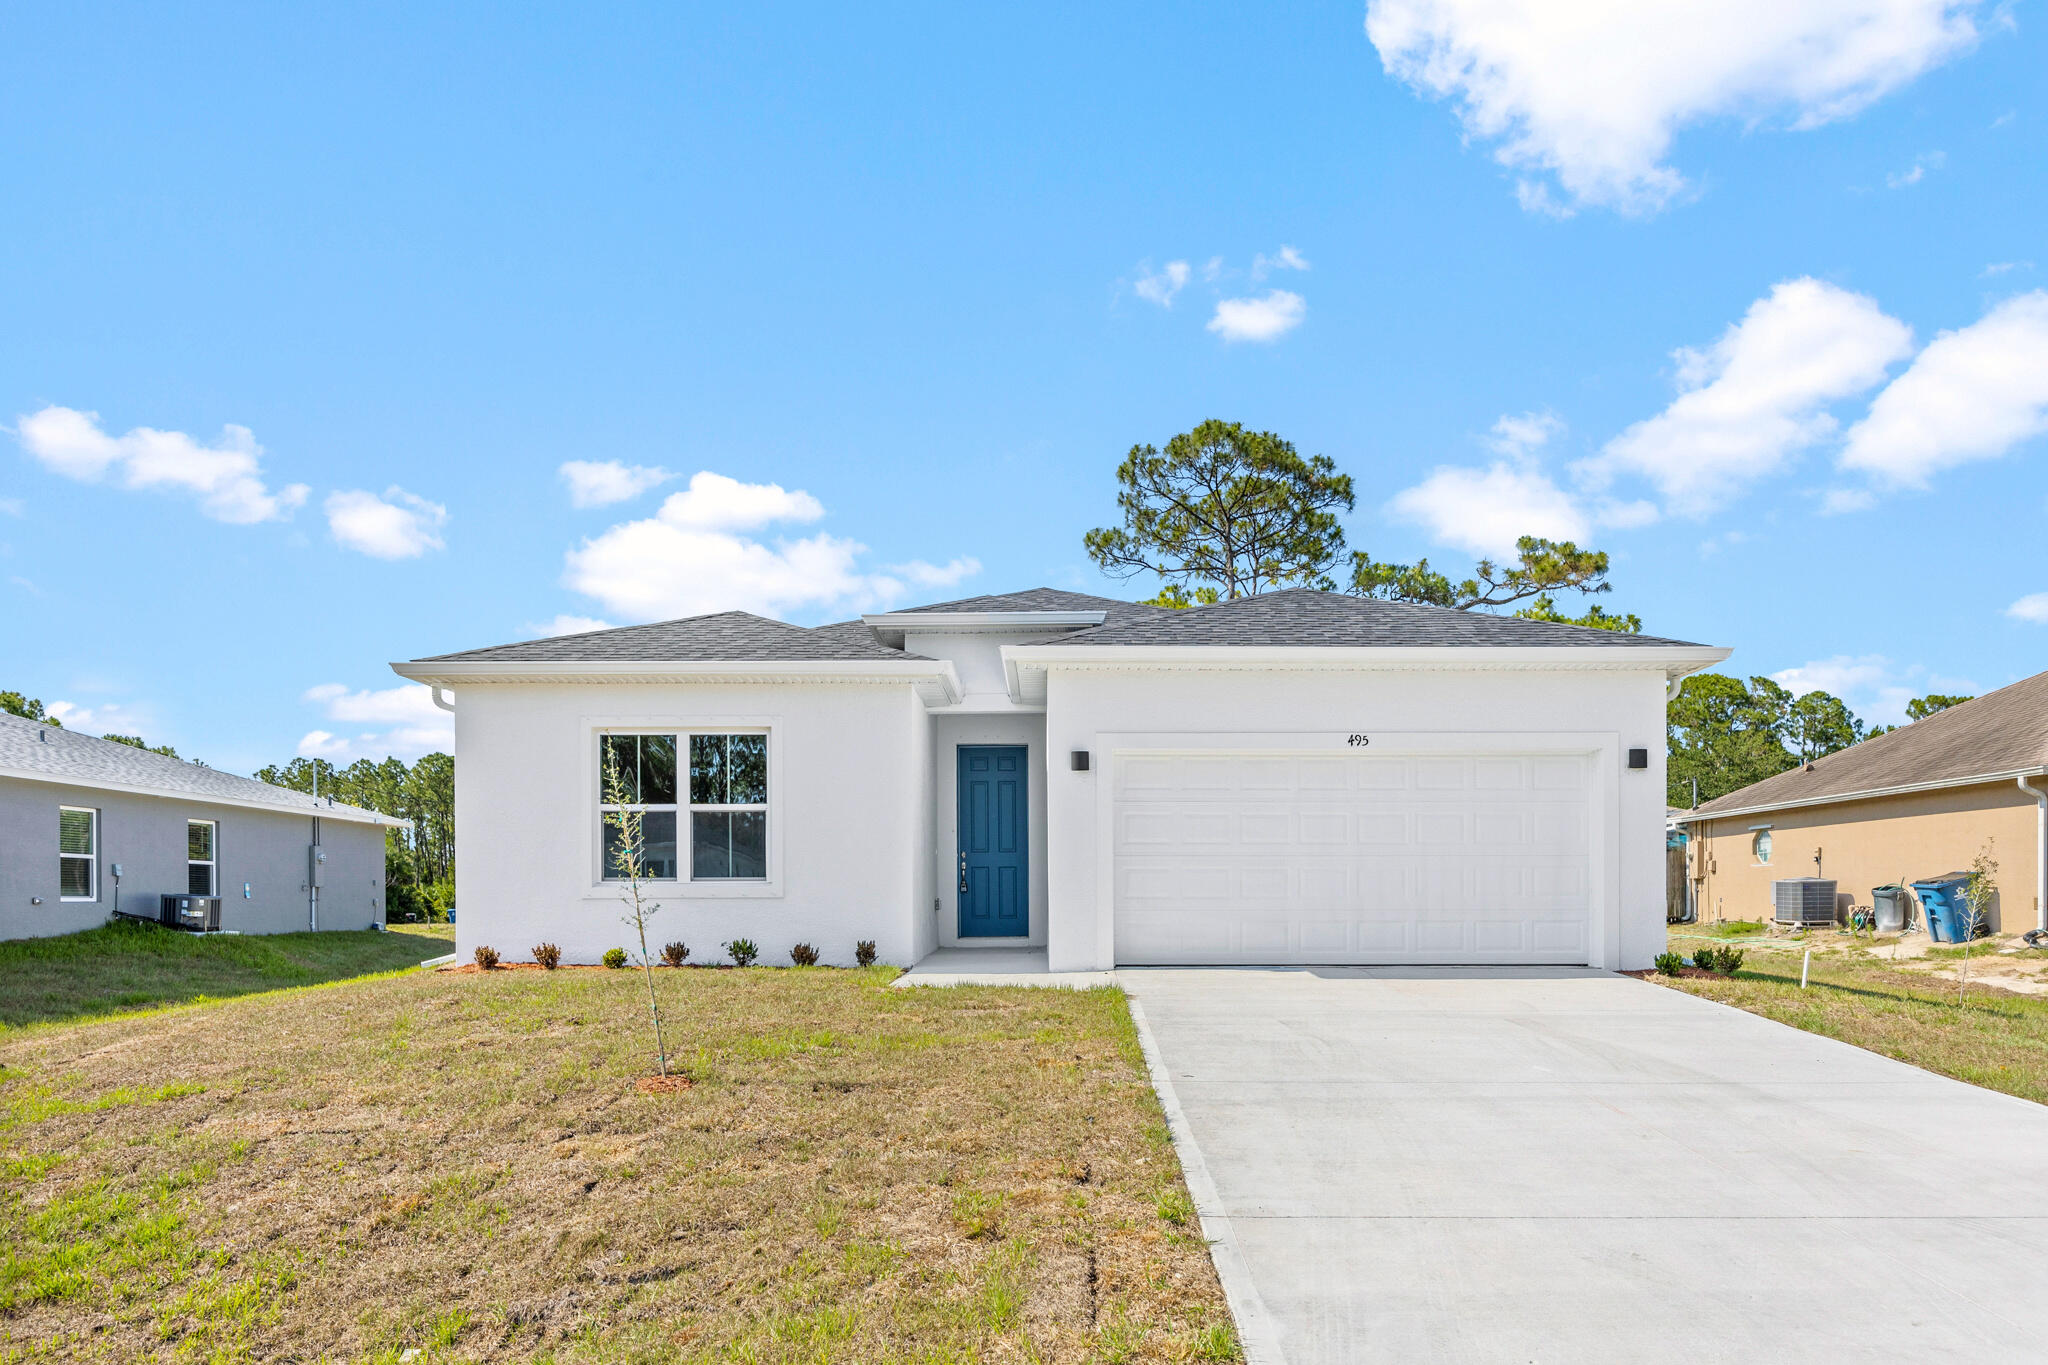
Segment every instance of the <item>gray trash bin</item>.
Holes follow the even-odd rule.
[[[1897,934],[1905,931],[1910,918],[1910,893],[1902,885],[1888,885],[1873,888],[1872,893],[1875,932],[1882,934]]]

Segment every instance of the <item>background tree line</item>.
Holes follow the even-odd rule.
[[[1589,597],[1610,592],[1608,554],[1530,535],[1518,538],[1516,563],[1503,566],[1481,558],[1466,577],[1455,578],[1420,559],[1412,564],[1377,561],[1368,551],[1349,549],[1339,515],[1354,508],[1354,483],[1327,455],[1304,456],[1278,435],[1212,419],[1157,446],[1134,445],[1116,471],[1121,525],[1088,531],[1083,547],[1107,576],[1123,579],[1148,576],[1162,584],[1152,604],[1186,609],[1293,587],[1344,591],[1366,597],[1464,610],[1499,611],[1510,608],[1519,617],[1632,633],[1643,630],[1638,615],[1610,613],[1594,601],[1576,616],[1557,606],[1562,592]],[[1710,672],[1690,677],[1667,711],[1668,802],[1678,806],[1704,802],[1883,732],[1890,727],[1867,728],[1840,699],[1818,689],[1798,696],[1768,677],[1738,678]],[[1970,698],[1933,693],[1908,704],[1910,722]]]
[[[324,798],[412,821],[412,832],[392,828],[386,832],[386,916],[443,919],[455,900],[454,863],[454,759],[447,753],[427,753],[410,766],[393,756],[380,762],[361,758],[342,769],[322,759],[295,758],[285,765],[264,767],[253,775],[259,780],[309,794],[316,792]]]

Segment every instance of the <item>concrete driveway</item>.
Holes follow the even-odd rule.
[[[1571,969],[1306,969],[1122,970],[1119,980],[1138,1004],[1178,1129],[1200,1153],[1189,1174],[1254,1359],[1318,1362],[2033,1361],[2048,1359],[2048,1110],[1634,979]]]

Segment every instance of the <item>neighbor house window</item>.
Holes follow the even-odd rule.
[[[60,899],[68,901],[90,901],[96,898],[97,813],[94,809],[60,807]]]
[[[689,737],[689,802],[692,878],[698,880],[756,880],[766,878],[768,806],[767,735],[766,734],[694,734]]]
[[[1753,834],[1752,847],[1756,863],[1760,865],[1769,864],[1772,850],[1772,832],[1767,828],[1758,830]]]
[[[622,811],[636,812],[640,815],[641,876],[654,879],[674,879],[678,876],[677,851],[678,795],[676,734],[612,734],[599,737],[599,794],[603,833],[603,877],[608,880],[625,879],[625,833],[616,817]]]
[[[213,821],[188,821],[188,895],[210,897],[216,895],[216,825]]]

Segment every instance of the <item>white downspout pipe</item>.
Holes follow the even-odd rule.
[[[2028,777],[2023,776],[2016,779],[2019,787],[2034,797],[2037,803],[2036,890],[2037,930],[2048,933],[2048,791],[2032,785]]]
[[[436,706],[452,714],[455,709],[453,701],[446,696],[442,685],[431,685],[431,699]]]

